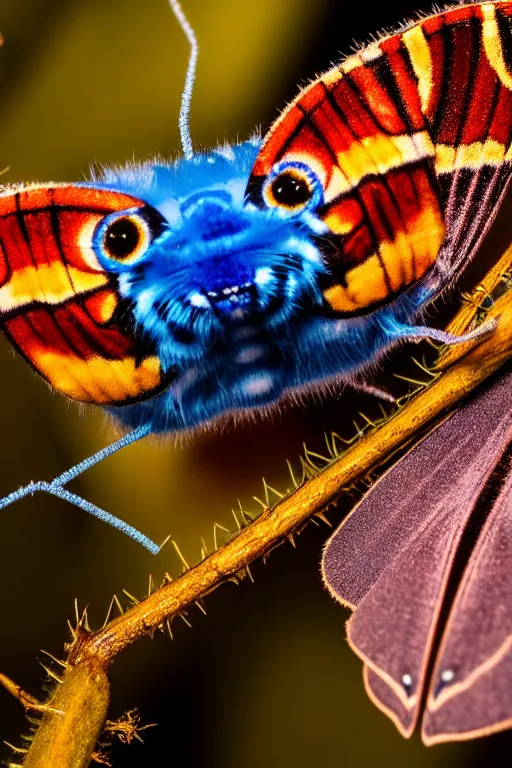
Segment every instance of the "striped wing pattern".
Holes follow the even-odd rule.
[[[510,179],[512,128],[512,2],[491,2],[457,7],[421,20],[398,33],[373,43],[314,81],[279,118],[269,132],[254,168],[251,188],[257,191],[277,162],[304,161],[315,171],[325,187],[324,203],[320,213],[332,232],[337,251],[330,264],[335,281],[324,293],[329,305],[338,312],[366,312],[425,276],[434,291],[447,284],[471,256],[490,225]]]
[[[141,351],[131,334],[116,325],[115,316],[119,301],[116,288],[98,262],[91,246],[92,234],[99,221],[107,214],[141,205],[140,201],[127,195],[77,186],[57,186],[25,189],[0,197],[0,325],[13,343],[42,376],[57,389],[73,399],[105,405],[122,403],[141,398],[161,387],[162,378],[158,359]]]

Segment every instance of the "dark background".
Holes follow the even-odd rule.
[[[309,526],[299,539],[297,551],[286,545],[253,569],[255,584],[225,585],[207,599],[208,618],[192,610],[192,630],[177,620],[174,643],[161,636],[142,642],[122,655],[112,668],[112,718],[137,705],[144,721],[159,724],[146,733],[146,745],[114,748],[114,766],[166,765],[208,768],[275,768],[285,766],[414,766],[429,768],[510,764],[510,735],[425,749],[417,737],[405,742],[364,695],[360,661],[349,651],[344,638],[345,613],[321,588],[318,564],[328,528]],[[6,40],[0,55],[0,168],[10,166],[2,181],[80,180],[92,162],[110,164],[154,156],[174,157],[179,150],[177,116],[188,48],[164,0],[0,0],[0,28]],[[325,430],[351,436],[357,411],[375,408],[369,398],[341,393],[285,409],[271,420],[235,425],[176,441],[144,441],[101,465],[73,484],[73,489],[132,523],[159,542],[171,533],[191,563],[198,560],[201,535],[212,546],[214,520],[232,529],[231,509],[239,497],[250,510],[258,508],[250,496],[261,494],[261,476],[279,488],[287,485],[285,458],[297,459],[303,441],[320,452]],[[430,10],[430,4],[343,2],[336,0],[259,0],[255,2],[183,0],[202,47],[190,126],[197,148],[245,138],[259,125],[265,129],[304,83],[374,32],[395,25],[416,10]],[[75,598],[88,609],[93,627],[102,623],[114,591],[145,595],[150,571],[158,582],[166,570],[177,575],[181,567],[170,546],[155,559],[114,530],[57,500],[35,497],[0,512],[0,669],[33,693],[40,694],[42,649],[60,656]],[[116,430],[98,410],[80,408],[51,393],[2,338],[0,342],[0,496],[33,479],[50,478],[112,440]],[[19,733],[27,730],[20,706],[0,689],[1,737],[19,745]],[[508,239],[504,225],[497,239]]]

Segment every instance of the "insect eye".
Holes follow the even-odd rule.
[[[299,206],[303,206],[312,196],[312,189],[307,179],[298,175],[290,170],[281,174],[272,182],[270,191],[277,204],[290,208],[295,208]]]
[[[149,243],[149,231],[146,223],[141,217],[134,215],[120,217],[109,223],[104,232],[103,239],[103,249],[105,253],[110,259],[124,263],[131,263],[141,256],[146,249]]]
[[[290,212],[296,212],[313,205],[318,205],[322,197],[321,185],[315,174],[305,165],[301,163],[294,163],[282,169],[278,168],[274,175],[267,183],[263,193],[266,204],[270,207],[279,207]]]

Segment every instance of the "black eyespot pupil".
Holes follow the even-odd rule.
[[[271,186],[272,194],[275,201],[279,204],[288,207],[296,207],[304,204],[311,198],[312,192],[310,185],[307,180],[289,172],[284,172],[277,177],[273,182]]]
[[[120,218],[108,227],[105,237],[105,247],[107,252],[112,258],[121,260],[129,257],[136,251],[140,244],[142,236],[140,229],[132,219],[128,218]]]

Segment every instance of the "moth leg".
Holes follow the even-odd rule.
[[[79,475],[108,457],[125,447],[145,437],[151,430],[149,425],[145,425],[136,429],[72,467],[51,481],[44,481],[32,482],[0,499],[0,510],[21,499],[36,492],[45,492],[67,501],[121,531],[140,544],[153,554],[157,554],[160,548],[157,544],[133,527],[83,498],[67,490],[64,486]]]
[[[406,338],[410,340],[420,340],[427,338],[449,345],[471,341],[481,340],[490,335],[494,330],[498,321],[494,319],[483,324],[474,330],[459,336],[451,334],[445,331],[424,326],[404,325],[399,327],[398,337],[402,338]]]
[[[72,467],[51,481],[50,485],[55,486],[63,486],[87,470],[125,447],[136,442],[149,434],[151,430],[150,424],[146,424],[130,432],[114,442],[82,461]]]

